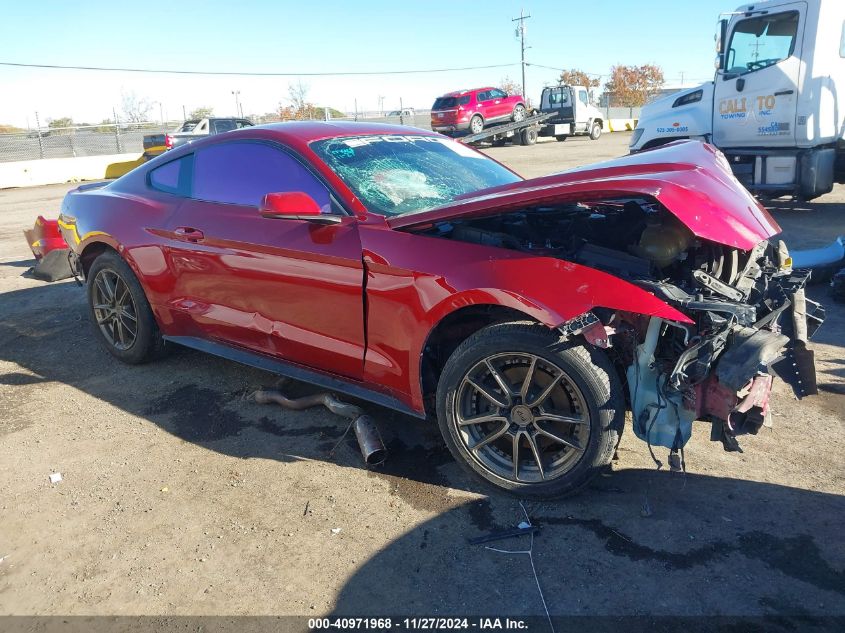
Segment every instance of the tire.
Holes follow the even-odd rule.
[[[165,344],[155,320],[148,301],[137,278],[127,263],[115,251],[106,251],[95,259],[88,273],[87,294],[90,318],[98,339],[112,355],[127,364],[141,364],[159,356],[165,351]],[[133,335],[132,327],[133,319],[135,327]]]
[[[518,122],[523,121],[526,117],[526,111],[525,107],[521,104],[517,104],[514,108],[512,112],[511,120],[514,122]]]
[[[561,142],[563,142],[567,140],[568,136],[566,135],[559,135],[555,136],[556,141]]]
[[[621,383],[609,360],[601,351],[572,342],[562,343],[558,334],[539,324],[516,322],[489,326],[473,334],[454,351],[443,368],[437,389],[437,411],[438,425],[449,450],[462,467],[486,484],[518,496],[532,498],[554,498],[577,493],[611,461],[623,427],[625,409]],[[466,422],[486,416],[491,419],[481,422]],[[517,448],[517,459],[513,460],[514,444]],[[525,377],[532,376],[526,389]]]
[[[519,135],[521,144],[527,146],[532,145],[536,143],[538,138],[538,132],[535,127],[531,127],[524,130]]]
[[[601,137],[603,129],[602,124],[598,122],[593,123],[590,132],[590,136],[589,134],[591,140],[597,140]]]
[[[484,121],[480,115],[475,115],[470,119],[469,130],[469,134],[475,134],[479,133],[483,131],[484,125]]]

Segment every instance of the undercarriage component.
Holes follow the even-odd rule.
[[[716,375],[721,383],[733,391],[739,391],[756,375],[761,368],[765,369],[773,361],[778,357],[780,351],[789,341],[788,337],[765,330],[756,330],[752,328],[743,328],[734,334],[735,341],[721,356],[716,371]]]
[[[277,390],[259,390],[252,395],[256,403],[263,404],[273,403],[290,410],[302,410],[321,405],[325,407],[334,414],[350,419],[365,463],[369,465],[376,465],[385,461],[387,452],[374,421],[370,416],[366,415],[360,407],[340,401],[334,394],[324,392],[298,398],[289,398]],[[285,383],[281,380],[279,386]]]

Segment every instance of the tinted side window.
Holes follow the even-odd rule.
[[[236,125],[235,121],[229,120],[219,120],[214,122],[215,133],[221,133],[232,130],[236,129]]]
[[[258,207],[266,193],[300,191],[308,193],[327,214],[331,208],[329,191],[311,173],[289,154],[266,144],[250,142],[232,142],[205,148],[195,153],[192,197],[201,200]]]
[[[152,170],[149,174],[149,183],[151,187],[160,191],[168,193],[185,195],[187,192],[190,174],[189,175],[191,155],[179,159],[171,161],[163,165]]]
[[[460,105],[468,105],[470,102],[470,96],[468,95],[463,95],[465,96],[460,97],[458,101],[459,106]]]
[[[476,97],[477,101],[483,102],[484,101],[490,100],[490,92],[488,91],[483,91],[485,92],[481,92],[477,93]]]

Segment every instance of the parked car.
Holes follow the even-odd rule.
[[[448,93],[436,99],[431,109],[431,126],[434,131],[449,134],[460,132],[480,133],[486,125],[509,120],[516,122],[525,120],[527,112],[524,98],[520,95],[508,95],[498,88],[486,87]]]
[[[187,120],[174,132],[166,134],[165,145],[168,150],[207,136],[253,126],[254,124],[247,119],[233,118],[207,118]]]
[[[395,125],[343,122],[296,122],[248,128],[196,141],[161,155],[113,182],[82,186],[65,196],[59,221],[74,270],[87,281],[88,307],[97,337],[110,353],[128,364],[152,360],[172,344],[180,344],[321,385],[416,416],[435,418],[451,454],[469,471],[497,488],[537,498],[579,491],[613,456],[629,407],[635,434],[653,447],[664,446],[676,455],[690,437],[693,419],[708,420],[727,448],[771,419],[769,363],[785,345],[799,349],[818,324],[816,305],[801,295],[807,273],[791,269],[785,246],[768,241],[781,231],[773,219],[733,177],[723,157],[711,146],[687,141],[578,170],[527,180],[478,151],[435,133]],[[813,376],[812,360],[798,354],[805,387]]]

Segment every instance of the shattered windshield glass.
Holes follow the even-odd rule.
[[[519,176],[485,156],[461,144],[444,137],[405,135],[369,135],[363,136],[336,138],[313,142],[310,147],[353,191],[370,211],[392,216],[424,211],[448,203],[460,195],[521,180]]]

